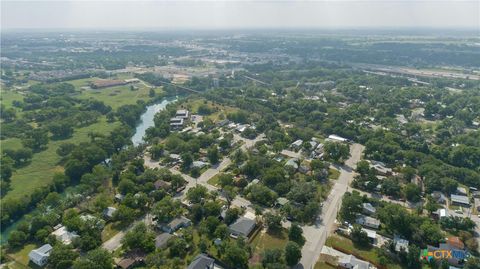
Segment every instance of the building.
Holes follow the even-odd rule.
[[[169,233],[163,233],[161,234],[156,236],[155,240],[155,244],[156,248],[162,249],[165,248],[168,242],[168,241],[174,236]]]
[[[167,224],[161,224],[161,230],[167,233],[173,233],[180,229],[181,228],[187,227],[191,225],[191,221],[187,218],[183,216],[181,216],[174,219]]]
[[[254,229],[256,225],[256,224],[255,220],[250,219],[242,216],[243,217],[240,217],[233,223],[228,227],[230,232],[230,236],[234,238],[236,238],[239,236],[244,236],[242,237],[248,238]]]
[[[288,204],[289,200],[288,199],[283,197],[278,197],[280,198],[277,198],[276,202],[276,206],[281,207],[286,206],[284,205]]]
[[[393,174],[393,170],[390,168],[386,167],[385,163],[378,161],[369,161],[372,167],[376,170],[377,174],[381,175],[382,176],[389,176]]]
[[[468,207],[470,207],[470,203],[468,197],[466,196],[451,194],[451,203],[454,205]]]
[[[362,232],[363,230],[367,235],[367,236],[372,244],[376,244],[377,239],[377,235],[376,231],[375,231],[368,229],[362,228]]]
[[[50,244],[45,244],[39,248],[32,250],[28,255],[30,261],[35,264],[39,266],[43,266],[47,264],[50,253],[53,248]]]
[[[366,261],[361,260],[352,255],[345,255],[338,260],[338,266],[342,268],[351,269],[369,269],[376,268],[368,262]]]
[[[154,182],[154,186],[156,190],[162,189],[166,191],[170,190],[171,186],[171,183],[169,182],[167,182],[163,180],[158,180]]]
[[[179,118],[175,117],[170,119],[170,127],[174,129],[179,129],[183,128],[184,123],[184,119],[183,118]]]
[[[444,208],[442,208],[438,209],[435,213],[436,216],[437,214],[438,219],[441,219],[449,216],[449,215],[448,211]]]
[[[400,237],[397,235],[395,235],[394,239],[394,243],[395,251],[399,252],[403,250],[403,251],[408,252],[409,241]]]
[[[298,159],[294,158],[292,158],[288,160],[285,164],[285,166],[287,166],[291,167],[296,170],[298,169],[298,166],[299,168],[297,161],[298,163]]]
[[[60,241],[61,242],[66,245],[67,245],[71,244],[74,239],[79,237],[79,235],[75,232],[69,232],[65,226],[61,225],[57,225],[56,228],[51,234],[55,236],[56,240]]]
[[[103,88],[116,86],[125,85],[127,84],[127,82],[123,80],[113,80],[104,79],[100,80],[97,80],[93,82],[92,82],[90,86],[95,89],[98,89]]]
[[[182,110],[177,110],[176,113],[175,117],[178,118],[184,119],[185,120],[189,118],[189,111],[184,109],[180,109]]]
[[[378,229],[380,225],[380,221],[374,218],[362,215],[359,215],[356,220],[356,223],[369,228]]]
[[[122,202],[125,197],[123,194],[118,193],[114,196],[114,200],[117,202]]]
[[[299,139],[295,141],[291,144],[291,148],[296,150],[300,149],[303,143],[303,141]]]
[[[202,254],[197,255],[189,265],[187,268],[188,269],[222,269],[222,267],[221,267],[215,263],[215,259],[214,259],[210,257],[205,254],[201,253]]]
[[[334,134],[330,135],[329,134],[328,140],[335,142],[342,142],[347,143],[345,142],[350,142],[350,140],[346,138],[344,138]]]
[[[103,212],[103,216],[108,219],[114,218],[113,217],[114,213],[118,210],[114,207],[107,207]]]
[[[191,166],[194,168],[199,168],[201,169],[209,164],[205,163],[207,162],[200,161],[193,161]]]
[[[447,238],[446,243],[453,248],[457,249],[461,249],[461,250],[465,249],[465,245],[464,244],[460,238],[455,236],[452,236]]]
[[[370,215],[374,215],[376,212],[376,208],[370,203],[363,203],[362,206],[364,215],[365,214]]]
[[[464,196],[467,196],[467,189],[463,187],[459,187],[461,186],[457,187],[456,192],[456,194]]]

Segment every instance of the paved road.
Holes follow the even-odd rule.
[[[142,217],[138,220],[133,223],[129,226],[116,234],[113,237],[106,241],[102,244],[102,248],[106,249],[107,251],[112,252],[116,250],[120,247],[121,247],[121,242],[125,235],[127,231],[134,227],[136,225],[141,222],[143,222],[149,226],[152,222],[152,216],[148,213]]]
[[[345,165],[339,167],[340,169],[340,174],[323,206],[322,211],[313,225],[304,226],[303,231],[306,242],[302,250],[302,257],[300,263],[294,268],[303,268],[308,269],[313,268],[319,258],[321,250],[325,243],[327,237],[331,234],[336,217],[340,208],[342,198],[346,191],[354,176],[354,170],[358,161],[360,160],[364,147],[359,144],[353,144],[350,149],[351,157],[346,161]]]

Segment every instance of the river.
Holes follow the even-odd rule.
[[[162,102],[148,106],[145,112],[141,115],[140,122],[137,126],[135,132],[135,133],[132,138],[132,143],[136,146],[144,142],[143,138],[148,128],[154,126],[154,118],[155,114],[164,109],[169,104],[175,101],[176,101],[176,97],[175,99],[163,99]]]
[[[144,113],[141,115],[140,122],[136,128],[135,133],[132,138],[132,143],[136,146],[144,142],[143,138],[147,129],[150,127],[154,126],[154,118],[155,114],[164,109],[169,104],[176,101],[176,98],[164,98],[160,103],[149,105]],[[9,225],[6,229],[1,232],[0,237],[0,244],[5,243],[7,239],[10,232],[16,229],[19,222],[25,219],[23,216],[22,218]],[[32,213],[32,211],[28,213]]]

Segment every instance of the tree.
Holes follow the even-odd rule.
[[[295,223],[293,224],[292,224],[289,230],[289,235],[288,233],[289,240],[294,242],[298,244],[299,246],[303,246],[304,245],[306,240],[305,239],[303,235],[303,231],[299,225]]]
[[[349,146],[346,144],[335,142],[326,142],[324,146],[325,156],[329,159],[333,161],[343,163],[350,155]]]
[[[106,250],[99,248],[93,250],[88,252],[84,257],[76,261],[73,266],[73,269],[113,269],[113,260],[111,254]]]
[[[340,210],[340,217],[342,221],[346,221],[350,223],[354,223],[356,218],[356,215],[361,212],[362,212],[362,199],[358,193],[359,192],[355,192],[351,193],[346,193],[343,198],[342,201],[342,206]]]
[[[265,221],[267,225],[269,233],[276,233],[280,232],[282,228],[282,224],[281,223],[282,217],[279,215],[278,215],[271,213],[266,213],[265,216]]]
[[[151,158],[155,160],[157,160],[162,156],[164,151],[164,147],[163,144],[155,144],[154,146],[153,144],[149,150],[150,155],[151,153]]]
[[[367,247],[369,244],[369,239],[367,234],[362,228],[360,225],[354,224],[350,236],[354,244],[360,247]]]
[[[144,223],[139,223],[126,233],[124,238],[122,240],[123,247],[129,250],[141,250],[148,253],[155,249],[155,237],[153,232],[149,231]]]
[[[190,188],[187,192],[187,199],[192,203],[199,203],[204,199],[206,198],[208,193],[208,189],[205,186],[201,185],[197,185],[196,187]]]
[[[151,98],[155,97],[155,93],[156,94],[154,89],[152,88],[150,88],[149,93],[149,97],[153,97]]]
[[[167,222],[176,217],[180,215],[182,211],[181,202],[177,200],[173,200],[171,196],[165,196],[162,200],[158,202],[153,206],[152,213],[160,222]]]
[[[119,221],[122,225],[126,225],[132,223],[134,220],[136,216],[136,214],[135,210],[125,205],[120,205],[113,215],[113,220],[115,221]]]
[[[233,268],[244,269],[248,268],[248,261],[249,255],[248,253],[244,248],[239,246],[238,241],[237,244],[233,243],[228,243],[225,248],[224,260],[227,264]]]
[[[218,163],[219,159],[220,159],[220,155],[216,146],[211,146],[207,151],[207,156],[209,160],[212,165]]]
[[[300,260],[302,256],[300,247],[297,243],[290,241],[289,241],[286,246],[285,249],[285,260],[287,264],[287,265],[292,266],[297,265]]]
[[[413,183],[410,183],[406,185],[404,189],[405,198],[409,201],[414,202],[416,202],[420,201],[421,197],[421,189],[417,185]]]
[[[38,151],[44,149],[46,145],[47,145],[49,140],[48,136],[48,132],[46,129],[40,128],[36,128],[27,133],[26,132],[25,138],[22,142],[24,146],[30,148],[34,151]]]
[[[18,231],[12,231],[9,236],[8,241],[9,246],[13,248],[17,248],[22,246],[24,244],[28,237],[26,236],[28,235],[21,231],[16,230]]]
[[[267,269],[274,268],[285,268],[285,262],[283,258],[283,251],[280,249],[274,248],[276,249],[266,249],[263,254],[262,257],[262,264],[264,268],[269,268]]]
[[[62,244],[58,244],[53,247],[48,259],[49,265],[51,268],[58,269],[66,269],[71,268],[74,262],[78,257],[78,253],[73,250],[70,246],[67,246]]]
[[[182,161],[182,168],[185,169],[189,169],[193,162],[193,156],[188,152],[184,152],[186,153],[182,153],[181,157]]]
[[[53,123],[48,126],[49,131],[53,134],[53,138],[58,139],[65,139],[69,137],[73,134],[74,130],[73,129],[73,124],[68,122],[64,122],[60,123]]]

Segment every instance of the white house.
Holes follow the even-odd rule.
[[[75,232],[69,232],[65,226],[61,225],[59,227],[51,233],[51,234],[55,236],[56,239],[66,245],[67,245],[71,244],[73,240],[80,236]]]
[[[39,248],[31,251],[28,256],[30,261],[39,266],[43,266],[47,263],[49,255],[52,249],[52,246],[49,244],[45,244]]]

